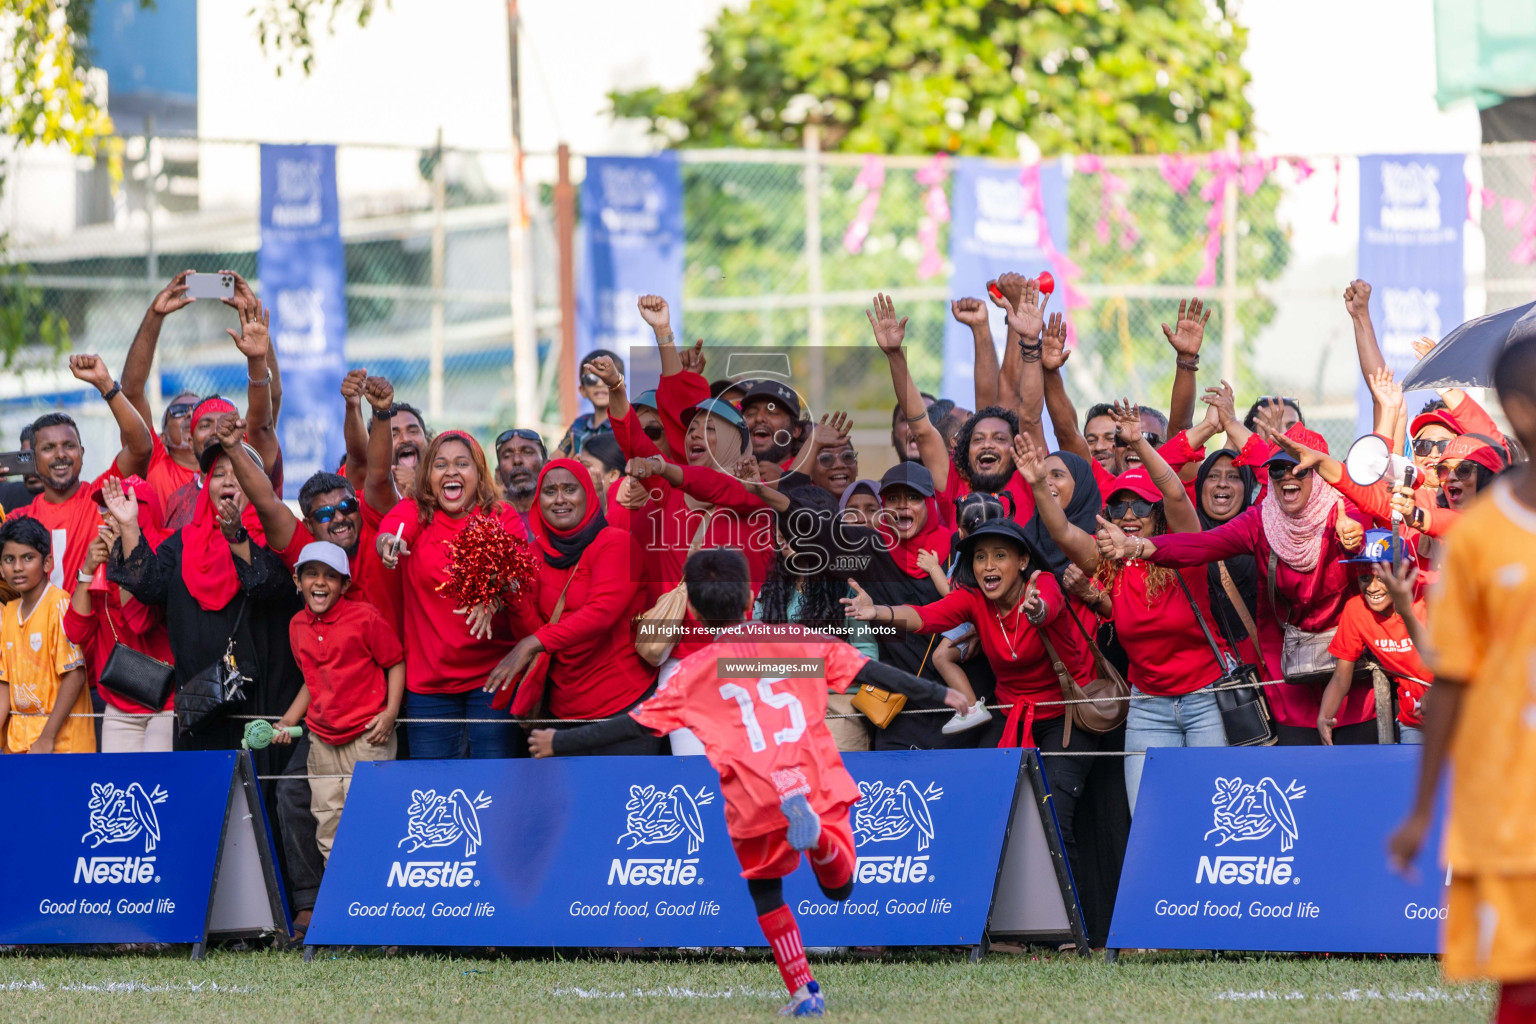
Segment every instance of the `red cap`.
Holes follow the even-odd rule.
[[[1325,437],[1298,422],[1285,432],[1287,437],[1306,447],[1325,454],[1329,454],[1329,447]]]
[[[1461,433],[1461,428],[1457,423],[1446,411],[1438,410],[1422,413],[1414,418],[1410,424],[1409,437],[1416,437],[1422,428],[1428,425],[1437,424],[1456,434]]]
[[[1460,435],[1449,442],[1442,456],[1442,465],[1450,467],[1462,461],[1470,461],[1483,466],[1496,474],[1505,468],[1503,456],[1498,449],[1475,437],[1467,435]]]
[[[133,494],[140,504],[153,504],[155,500],[150,485],[142,478],[137,475],[133,475],[128,477],[119,479],[125,494]],[[102,489],[105,477],[93,487],[90,495],[92,501],[99,506],[105,505]]]
[[[1136,466],[1115,477],[1108,487],[1105,497],[1106,504],[1112,496],[1121,491],[1128,491],[1138,497],[1155,502],[1164,500],[1162,492],[1152,480],[1147,470],[1142,466]]]

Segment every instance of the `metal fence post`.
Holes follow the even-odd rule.
[[[160,281],[158,243],[155,232],[155,212],[157,205],[157,186],[158,176],[154,161],[154,115],[146,114],[144,120],[145,144],[144,162],[146,171],[145,185],[146,237],[146,278],[151,298],[159,293]],[[160,409],[163,401],[161,371],[161,346],[157,345],[153,354],[151,370],[148,377],[146,396],[152,411]]]
[[[1232,171],[1227,175],[1223,192],[1223,270],[1222,297],[1222,379],[1232,383],[1235,388],[1241,386],[1237,380],[1237,349],[1240,332],[1238,309],[1238,287],[1237,276],[1238,254],[1238,235],[1237,224],[1240,151],[1236,132],[1229,132],[1226,141]]]
[[[823,298],[821,210],[820,204],[821,158],[819,141],[819,125],[809,118],[804,125],[803,141],[805,160],[804,180],[806,221],[804,235],[804,246],[807,268],[808,312],[808,375],[811,392],[810,401],[812,420],[820,413],[823,395],[824,367],[822,348],[825,342]]]
[[[430,346],[428,413],[433,422],[441,421],[443,412],[445,327],[445,313],[443,295],[445,279],[446,233],[445,227],[446,189],[445,154],[443,148],[443,132],[439,126],[436,137],[436,148],[432,174],[432,208],[433,212],[430,249],[432,298],[430,312],[429,342]]]
[[[562,423],[571,423],[578,414],[576,362],[576,302],[574,272],[575,193],[570,177],[570,152],[568,144],[560,143],[558,147],[558,176],[554,196],[556,219],[556,235],[559,263],[560,313],[560,338],[559,413]]]

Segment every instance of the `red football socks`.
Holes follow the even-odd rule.
[[[813,980],[804,951],[799,930],[793,914],[787,905],[782,905],[774,910],[758,917],[760,926],[769,943],[776,963],[788,990],[791,995]]]
[[[828,889],[839,889],[846,885],[852,877],[854,865],[835,841],[831,830],[823,829],[816,846],[809,852],[814,873],[822,886]]]
[[[1494,1019],[1495,1024],[1536,1024],[1536,982],[1505,984],[1501,986],[1498,1005]]]

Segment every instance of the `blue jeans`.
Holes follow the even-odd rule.
[[[1127,713],[1125,751],[1145,751],[1154,747],[1203,747],[1228,745],[1215,695],[1208,688],[1178,697],[1153,697],[1132,700]],[[1133,815],[1146,758],[1132,755],[1125,758],[1125,772],[1128,801]],[[1142,692],[1132,686],[1132,695],[1138,695]]]
[[[478,688],[455,694],[423,694],[408,691],[405,696],[405,717],[411,719],[431,718],[452,719],[478,718],[497,719],[486,723],[441,722],[407,722],[411,759],[513,758],[519,731],[506,711],[491,708],[492,694]]]
[[[1412,727],[1399,723],[1400,738],[1398,743],[1402,744],[1421,745],[1424,743],[1422,729],[1419,727]]]

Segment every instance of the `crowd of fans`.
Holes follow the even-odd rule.
[[[1091,934],[1103,940],[1147,748],[1228,743],[1218,685],[1256,679],[1279,744],[1419,743],[1420,705],[1433,679],[1416,652],[1438,537],[1524,453],[1468,395],[1454,388],[1412,416],[1375,343],[1363,281],[1344,292],[1378,432],[1396,450],[1409,443],[1417,479],[1357,484],[1291,397],[1263,396],[1240,414],[1232,385],[1197,382],[1207,310],[1191,299],[1163,329],[1176,372],[1167,410],[1122,399],[1092,405],[1081,420],[1063,384],[1067,325],[1030,278],[1007,273],[951,310],[975,337],[975,413],[922,392],[906,365],[904,317],[881,295],[867,315],[895,389],[890,438],[897,464],[878,479],[862,477],[846,414],[807,419],[792,381],[708,379],[704,346],[678,347],[664,299],[642,296],[638,313],[653,330],[663,370],[657,388],[630,395],[617,353],[592,351],[580,363],[580,391],[594,409],[573,422],[552,454],[537,431],[511,428],[494,438],[494,463],[471,434],[434,430],[383,378],[355,368],[345,379],[346,460],[302,482],[296,515],[282,500],[281,378],[260,300],[237,278],[233,340],[248,363],[245,406],[220,396],[175,395],[157,419],[144,394],[162,321],[189,302],[183,273],[154,298],[116,380],[100,357],[73,355],[69,369],[106,399],[121,433],[121,451],[96,481],[83,480],[81,436],[68,414],[46,413],[22,432],[35,471],[1,488],[0,571],[6,587],[0,729],[7,752],[234,748],[252,716],[306,729],[258,753],[281,837],[289,895],[301,925],[316,894],[353,765],[361,759],[527,756],[526,719],[556,720],[557,731],[621,714],[666,684],[682,658],[711,642],[675,589],[695,551],[732,547],[745,554],[759,622],[805,626],[842,638],[868,657],[959,690],[967,711],[913,701],[878,727],[853,692],[829,694],[829,722],[841,751],[1035,745],[1043,751],[1128,755],[1043,759]],[[176,728],[172,707],[146,708],[97,683],[119,644],[173,666],[177,691],[228,654],[249,682],[237,707],[196,731]],[[466,609],[445,588],[456,539],[478,515],[490,516],[532,553],[535,580]],[[663,739],[629,736],[583,754],[698,753],[698,741],[682,729]],[[1130,696],[1099,715],[1064,700],[1123,678]],[[1008,337],[999,360],[986,301],[1005,309]]]

